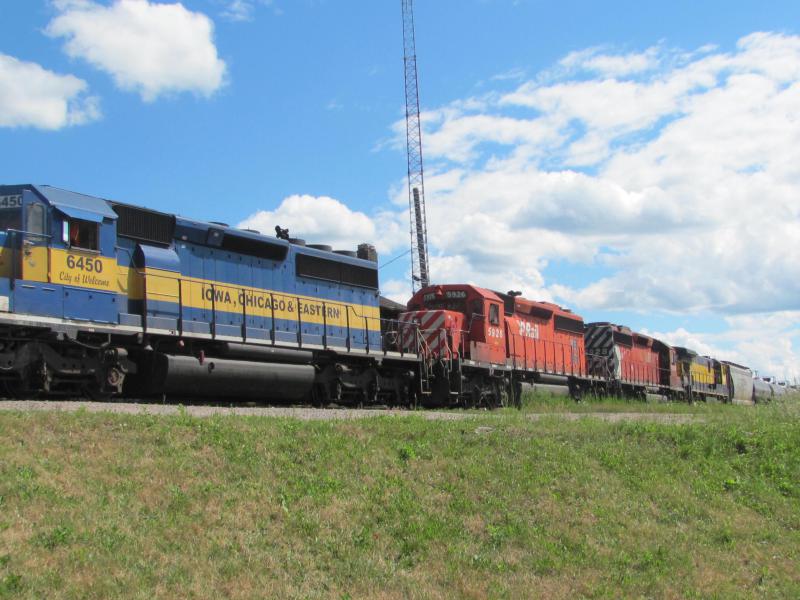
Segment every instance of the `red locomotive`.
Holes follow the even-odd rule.
[[[672,347],[657,339],[611,323],[584,323],[581,317],[555,304],[524,299],[518,292],[501,293],[471,285],[452,284],[428,286],[415,294],[399,317],[402,351],[417,353],[421,357],[420,398],[425,405],[502,406],[519,403],[522,383],[556,385],[576,399],[586,394],[623,396],[645,400],[693,400],[752,401],[745,367],[737,388],[732,384],[731,366],[682,348]]]
[[[643,334],[634,332],[628,327],[607,323],[591,323],[586,325],[585,338],[588,371],[595,379],[600,382],[604,392],[637,397],[644,399],[649,395],[661,395],[665,389],[673,389],[676,393],[681,391],[681,382],[676,369],[676,357],[675,350],[661,341]]]
[[[400,314],[402,343],[404,350],[418,350],[425,358],[426,371],[423,381],[429,382],[429,389],[423,391],[432,404],[447,406],[454,404],[499,406],[518,403],[522,382],[566,384],[576,394],[589,385],[586,372],[582,317],[554,304],[523,299],[517,292],[501,293],[470,285],[435,285],[420,290],[408,303],[408,311]]]

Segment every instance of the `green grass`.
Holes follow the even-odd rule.
[[[538,413],[547,412],[566,412],[573,413],[596,412],[637,412],[660,413],[703,414],[715,414],[719,413],[726,416],[732,413],[741,412],[745,414],[752,414],[753,406],[731,405],[720,406],[719,402],[698,402],[691,404],[676,401],[664,402],[645,402],[635,399],[621,399],[613,396],[588,399],[579,403],[567,396],[556,396],[546,393],[529,393],[523,395],[523,411]],[[796,403],[798,398],[790,398],[779,403],[784,405]],[[763,408],[770,405],[763,405],[756,408]]]
[[[684,408],[704,415],[703,421],[679,426],[647,422],[609,423],[594,419],[567,421],[555,415],[532,422],[527,412],[584,410],[584,406],[532,398],[524,411],[502,411],[459,421],[428,421],[421,417],[378,417],[359,421],[303,422],[286,419],[221,417],[206,419],[74,413],[0,413],[0,598],[499,598],[558,597],[800,598],[800,413],[795,402],[755,407],[707,406]],[[603,409],[630,411],[634,405],[608,403]],[[640,410],[659,410],[663,407],[637,405]]]

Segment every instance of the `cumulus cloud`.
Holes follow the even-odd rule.
[[[795,163],[800,140],[800,36],[763,32],[746,35],[727,51],[709,45],[690,51],[670,49],[661,43],[639,52],[616,53],[608,47],[573,52],[548,70],[523,81],[509,92],[491,91],[428,110],[423,114],[428,220],[434,281],[467,280],[502,289],[517,288],[535,298],[551,298],[580,310],[726,315],[732,338],[720,340],[735,348],[740,361],[778,371],[797,358],[797,325],[781,339],[784,362],[777,360],[778,351],[768,351],[769,337],[742,325],[747,315],[791,314],[800,309],[800,180]],[[577,263],[583,275],[566,285],[550,265]],[[403,188],[392,190],[395,204],[403,207]],[[396,123],[397,145],[402,146],[402,123]]]
[[[647,331],[647,333],[674,345],[692,348],[704,355],[716,356],[720,359],[747,365],[756,370],[760,376],[768,376],[794,383],[800,380],[800,350],[797,346],[800,335],[800,311],[779,311],[771,314],[742,315],[725,318],[728,329],[720,333],[696,333],[680,327],[672,331]]]
[[[533,78],[506,94],[488,94],[474,102],[467,100],[429,111],[425,124],[426,155],[433,175],[429,179],[428,221],[433,253],[444,265],[457,258],[467,273],[479,280],[496,277],[497,272],[528,273],[530,290],[545,287],[552,296],[584,308],[684,311],[714,310],[730,313],[797,309],[800,296],[800,264],[788,249],[800,244],[800,183],[793,160],[800,137],[800,37],[757,32],[741,39],[730,53],[706,47],[694,52],[673,51],[657,45],[643,52],[617,55],[596,49],[571,53],[561,65],[592,71],[594,76],[573,78],[570,70],[557,78]],[[542,273],[552,259],[601,265],[613,274],[581,286],[565,286],[554,280],[542,283]]]
[[[97,98],[87,94],[88,86],[85,81],[71,75],[61,75],[48,70],[35,63],[22,61],[14,57],[0,53],[0,127],[33,127],[48,130],[57,130],[68,126],[84,124],[100,118],[99,102]]]
[[[213,22],[204,14],[190,11],[180,3],[164,4],[141,0],[116,0],[108,6],[88,0],[55,0],[54,4],[59,13],[49,24],[45,32],[52,37],[65,38],[64,50],[70,57],[82,59],[111,76],[119,88],[139,93],[143,100],[150,102],[163,95],[184,92],[192,92],[209,97],[225,83],[226,63],[219,58],[213,38]]]
[[[362,212],[354,211],[338,200],[325,196],[293,195],[284,199],[275,210],[263,210],[256,212],[240,223],[238,227],[255,229],[267,234],[271,233],[277,225],[289,229],[291,236],[304,239],[309,243],[318,243],[332,245],[336,249],[355,249],[360,242],[373,243],[379,252],[386,252],[397,247],[401,236],[405,239],[406,231],[405,224],[399,220],[399,215],[388,212],[381,212],[371,217]]]

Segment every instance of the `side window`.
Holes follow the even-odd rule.
[[[499,306],[495,304],[489,304],[489,320],[490,324],[495,326],[499,325]]]
[[[79,219],[70,219],[68,223],[68,229],[65,233],[67,234],[69,246],[80,249],[98,251],[99,249],[99,225],[96,223]]]
[[[472,315],[483,316],[483,301],[479,299],[472,302]]]
[[[43,235],[45,232],[45,216],[44,205],[37,203],[32,203],[27,205],[26,228],[29,233]]]

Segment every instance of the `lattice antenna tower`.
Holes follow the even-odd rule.
[[[417,66],[415,44],[415,32],[413,10],[413,0],[401,0],[403,19],[405,92],[408,174],[408,188],[410,220],[412,278],[412,288],[414,292],[430,284],[424,185],[424,177]]]

